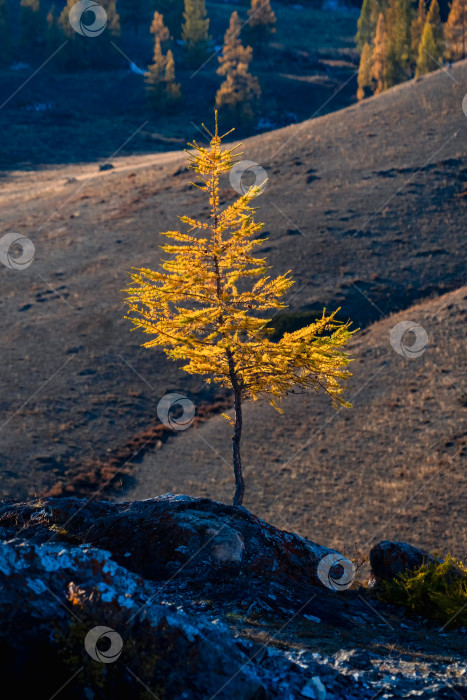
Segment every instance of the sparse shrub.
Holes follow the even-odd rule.
[[[382,581],[380,596],[383,600],[395,605],[402,605],[415,614],[438,622],[445,625],[449,623],[458,626],[467,626],[467,569],[463,563],[454,559],[449,554],[443,562],[438,562],[422,564],[417,570],[404,572],[392,581]]]

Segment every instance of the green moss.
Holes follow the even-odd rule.
[[[415,614],[437,621],[444,625],[467,626],[467,569],[463,563],[454,559],[449,554],[443,562],[425,563],[417,569],[400,574],[395,580],[388,582],[383,582],[380,597],[384,601],[392,604],[404,606]]]

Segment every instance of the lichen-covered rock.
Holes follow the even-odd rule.
[[[0,631],[0,673],[3,687],[14,688],[16,697],[51,698],[66,683],[65,697],[72,700],[84,698],[121,700],[155,697],[178,700],[196,700],[209,697],[259,700],[266,697],[265,689],[245,655],[237,647],[225,625],[214,624],[201,616],[194,617],[154,602],[154,586],[114,563],[109,552],[90,547],[69,547],[53,543],[39,544],[15,540],[0,544],[0,605],[2,620]],[[98,647],[98,639],[110,641],[114,651]]]
[[[371,576],[371,580],[374,585],[384,580],[389,581],[394,579],[401,573],[407,570],[413,570],[420,567],[424,563],[430,563],[435,560],[429,553],[404,542],[400,542],[382,541],[371,549],[369,557],[372,572]]]
[[[319,561],[334,551],[294,534],[280,530],[260,519],[244,508],[226,505],[209,500],[180,495],[166,495],[152,499],[121,504],[73,498],[51,498],[23,504],[5,504],[0,507],[0,527],[11,528],[12,535],[21,528],[21,536],[38,542],[60,537],[65,540],[90,544],[110,551],[115,561],[143,577],[157,581],[166,580],[177,573],[177,577],[200,581],[212,580],[229,575],[239,577],[255,577],[298,587],[325,586],[317,574]],[[335,575],[336,580],[342,575],[337,564]]]

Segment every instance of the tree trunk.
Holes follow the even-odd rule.
[[[235,401],[235,422],[234,433],[232,437],[233,461],[236,487],[235,494],[233,501],[233,505],[242,505],[245,487],[243,478],[241,461],[240,446],[242,430],[242,416],[241,393],[238,387],[234,389]]]

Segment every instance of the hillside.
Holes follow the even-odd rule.
[[[462,291],[454,292],[465,284],[466,144],[467,119],[461,108],[467,78],[467,61],[441,71],[339,112],[244,141],[244,158],[258,162],[268,171],[269,185],[258,203],[269,239],[263,249],[277,273],[291,268],[297,285],[290,298],[290,311],[313,313],[341,305],[341,315],[365,330],[354,339],[355,375],[349,397],[355,394],[354,409],[337,415],[319,399],[296,397],[288,417],[280,418],[259,405],[247,409],[261,419],[246,430],[245,459],[250,465],[248,503],[275,523],[318,537],[327,545],[352,546],[357,531],[367,536],[413,494],[413,480],[431,480],[433,485],[390,524],[395,535],[409,526],[418,544],[434,548],[448,530],[447,543],[455,555],[465,552],[466,531],[459,518],[466,485],[459,468],[465,431],[459,418],[466,405],[462,387]],[[114,169],[100,172],[97,164],[56,167],[31,173],[20,171],[3,174],[0,207],[3,232],[15,231],[31,238],[37,251],[33,265],[20,272],[2,267],[1,334],[1,496],[23,497],[55,488],[65,492],[78,468],[108,458],[155,422],[157,400],[169,390],[188,394],[197,405],[214,400],[216,394],[193,377],[187,377],[161,355],[140,348],[141,337],[130,333],[121,301],[130,266],[157,266],[160,256],[158,232],[177,226],[176,214],[201,215],[206,206],[190,183],[181,152],[113,159]],[[151,496],[162,490],[178,490],[194,495],[231,496],[231,474],[218,457],[208,456],[207,448],[191,455],[195,430],[171,440],[141,465],[128,468],[139,496]],[[431,346],[419,360],[410,363],[392,351],[386,339],[394,318],[426,322]],[[312,437],[309,450],[274,477],[274,463],[279,466]],[[216,418],[198,430],[217,444],[222,419]],[[91,492],[106,479],[97,480],[83,483]],[[235,195],[225,182],[225,198]],[[442,466],[443,482],[434,476]],[[451,476],[447,487],[445,460]],[[126,497],[131,483],[122,483]],[[228,452],[228,437],[220,450]]]
[[[355,544],[363,553],[381,537],[407,541],[428,549],[444,548],[462,559],[467,545],[465,518],[467,503],[467,480],[465,470],[467,454],[467,420],[465,327],[467,318],[467,286],[459,290],[413,306],[409,310],[392,315],[360,332],[351,345],[354,360],[348,396],[354,407],[335,410],[323,396],[292,396],[283,402],[284,416],[265,403],[248,404],[244,410],[243,460],[246,482],[246,505],[279,528],[292,529],[351,555]],[[138,484],[124,493],[127,498],[148,498],[160,493],[185,491],[229,503],[233,495],[233,481],[229,423],[220,415],[206,423],[182,432],[156,452],[148,452],[135,473]],[[399,356],[388,341],[392,326],[403,320],[413,320],[428,332],[429,348],[417,360]]]

